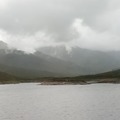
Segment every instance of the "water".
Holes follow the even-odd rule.
[[[0,85],[0,120],[119,120],[120,118],[120,85],[110,84],[106,84],[84,85],[82,86],[78,85],[52,86],[43,86],[36,84],[32,83],[34,84],[28,84],[6,85]]]

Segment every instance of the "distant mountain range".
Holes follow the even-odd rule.
[[[84,75],[89,74],[103,73],[104,72],[109,71],[120,68],[120,52],[104,52],[82,49],[78,47],[73,48],[69,51],[63,46],[39,48],[36,52],[32,54],[28,54],[22,51],[16,50],[11,50],[8,48],[6,43],[2,42],[0,42],[0,71],[5,72],[11,75],[20,77],[25,78],[54,77],[74,76]]]
[[[80,75],[86,73],[87,73],[83,68],[78,65],[74,64],[71,62],[70,62],[63,60],[47,55],[40,52],[37,52],[33,54],[29,54],[22,52],[24,51],[14,50],[4,49],[0,49],[0,69],[2,72],[6,72],[13,75],[21,77],[27,77],[31,78],[40,77],[48,77],[53,76],[57,77],[62,76],[73,76]]]
[[[84,49],[78,47],[74,47],[69,51],[63,46],[59,46],[55,47],[44,47],[39,49],[38,51],[40,51],[45,54],[58,58],[62,60],[63,60],[74,63],[75,64],[80,66],[86,70],[87,70],[87,74],[91,74],[102,73],[104,72],[113,70],[118,69],[120,68],[120,51],[116,51],[104,52],[92,50]]]

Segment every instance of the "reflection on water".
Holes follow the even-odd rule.
[[[108,84],[83,85],[83,86],[78,85],[52,86],[42,86],[35,84],[18,84],[16,85],[0,85],[0,120],[119,120],[120,118],[120,85]]]

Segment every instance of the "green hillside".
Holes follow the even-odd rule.
[[[12,83],[16,83],[18,78],[12,75],[8,74],[4,72],[0,72],[0,84]]]
[[[120,70],[113,70],[115,71],[111,71],[103,73],[93,75],[89,75],[74,77],[77,78],[82,78],[95,79],[99,79],[112,78],[120,78]]]

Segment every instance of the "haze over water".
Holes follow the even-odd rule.
[[[110,84],[105,84],[85,85],[81,86],[79,85],[75,86],[75,85],[51,86],[43,86],[36,84],[18,84],[14,85],[0,85],[0,119],[3,120],[118,120],[120,117],[120,89],[120,85]]]

